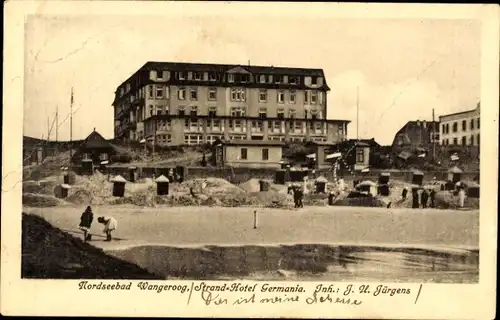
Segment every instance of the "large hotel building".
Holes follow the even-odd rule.
[[[217,139],[228,140],[309,141],[329,143],[335,143],[346,139],[348,121],[327,119],[327,94],[329,89],[322,69],[312,69],[256,66],[155,62],[148,62],[117,88],[114,101],[115,137],[119,139],[140,141],[144,139],[160,145],[189,145],[213,142]]]

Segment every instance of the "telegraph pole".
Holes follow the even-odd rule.
[[[58,118],[59,120],[58,115],[58,106],[56,106],[56,131],[55,136],[56,134],[56,142],[58,142],[58,130],[59,122]]]
[[[357,88],[357,117],[356,122],[357,128],[356,126],[357,139],[359,142],[359,85]]]
[[[47,141],[51,140],[50,139],[50,119],[48,115],[47,117]]]
[[[432,110],[432,141],[431,139],[433,146],[433,162],[435,162],[436,143],[435,138],[435,118],[434,107]]]
[[[73,104],[74,100],[73,95],[73,86],[71,89],[70,112],[70,160],[71,162],[72,154],[72,133],[73,111]]]

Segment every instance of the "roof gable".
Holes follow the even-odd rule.
[[[82,143],[79,147],[80,148],[112,148],[112,145],[101,135],[96,131],[94,130]]]
[[[234,74],[236,73],[241,74],[250,74],[250,72],[244,68],[240,66],[235,66],[237,67],[232,68],[227,71],[227,73]]]

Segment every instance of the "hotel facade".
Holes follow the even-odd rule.
[[[145,140],[160,145],[192,145],[206,143],[212,143],[217,140],[256,140],[290,142],[307,141],[327,143],[335,143],[346,140],[348,120],[328,119],[327,108],[327,94],[329,89],[322,69],[315,69],[230,65],[158,62],[148,62],[117,88],[113,102],[115,125],[115,138],[136,141]]]
[[[471,110],[440,116],[439,119],[441,129],[440,140],[440,145],[459,145],[480,146],[480,103],[478,103],[476,108]]]

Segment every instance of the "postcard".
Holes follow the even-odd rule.
[[[495,317],[497,211],[499,80],[499,9],[492,5],[419,4],[111,1],[12,1],[5,4],[5,24],[2,189],[1,311],[3,315],[96,316],[442,319]]]

